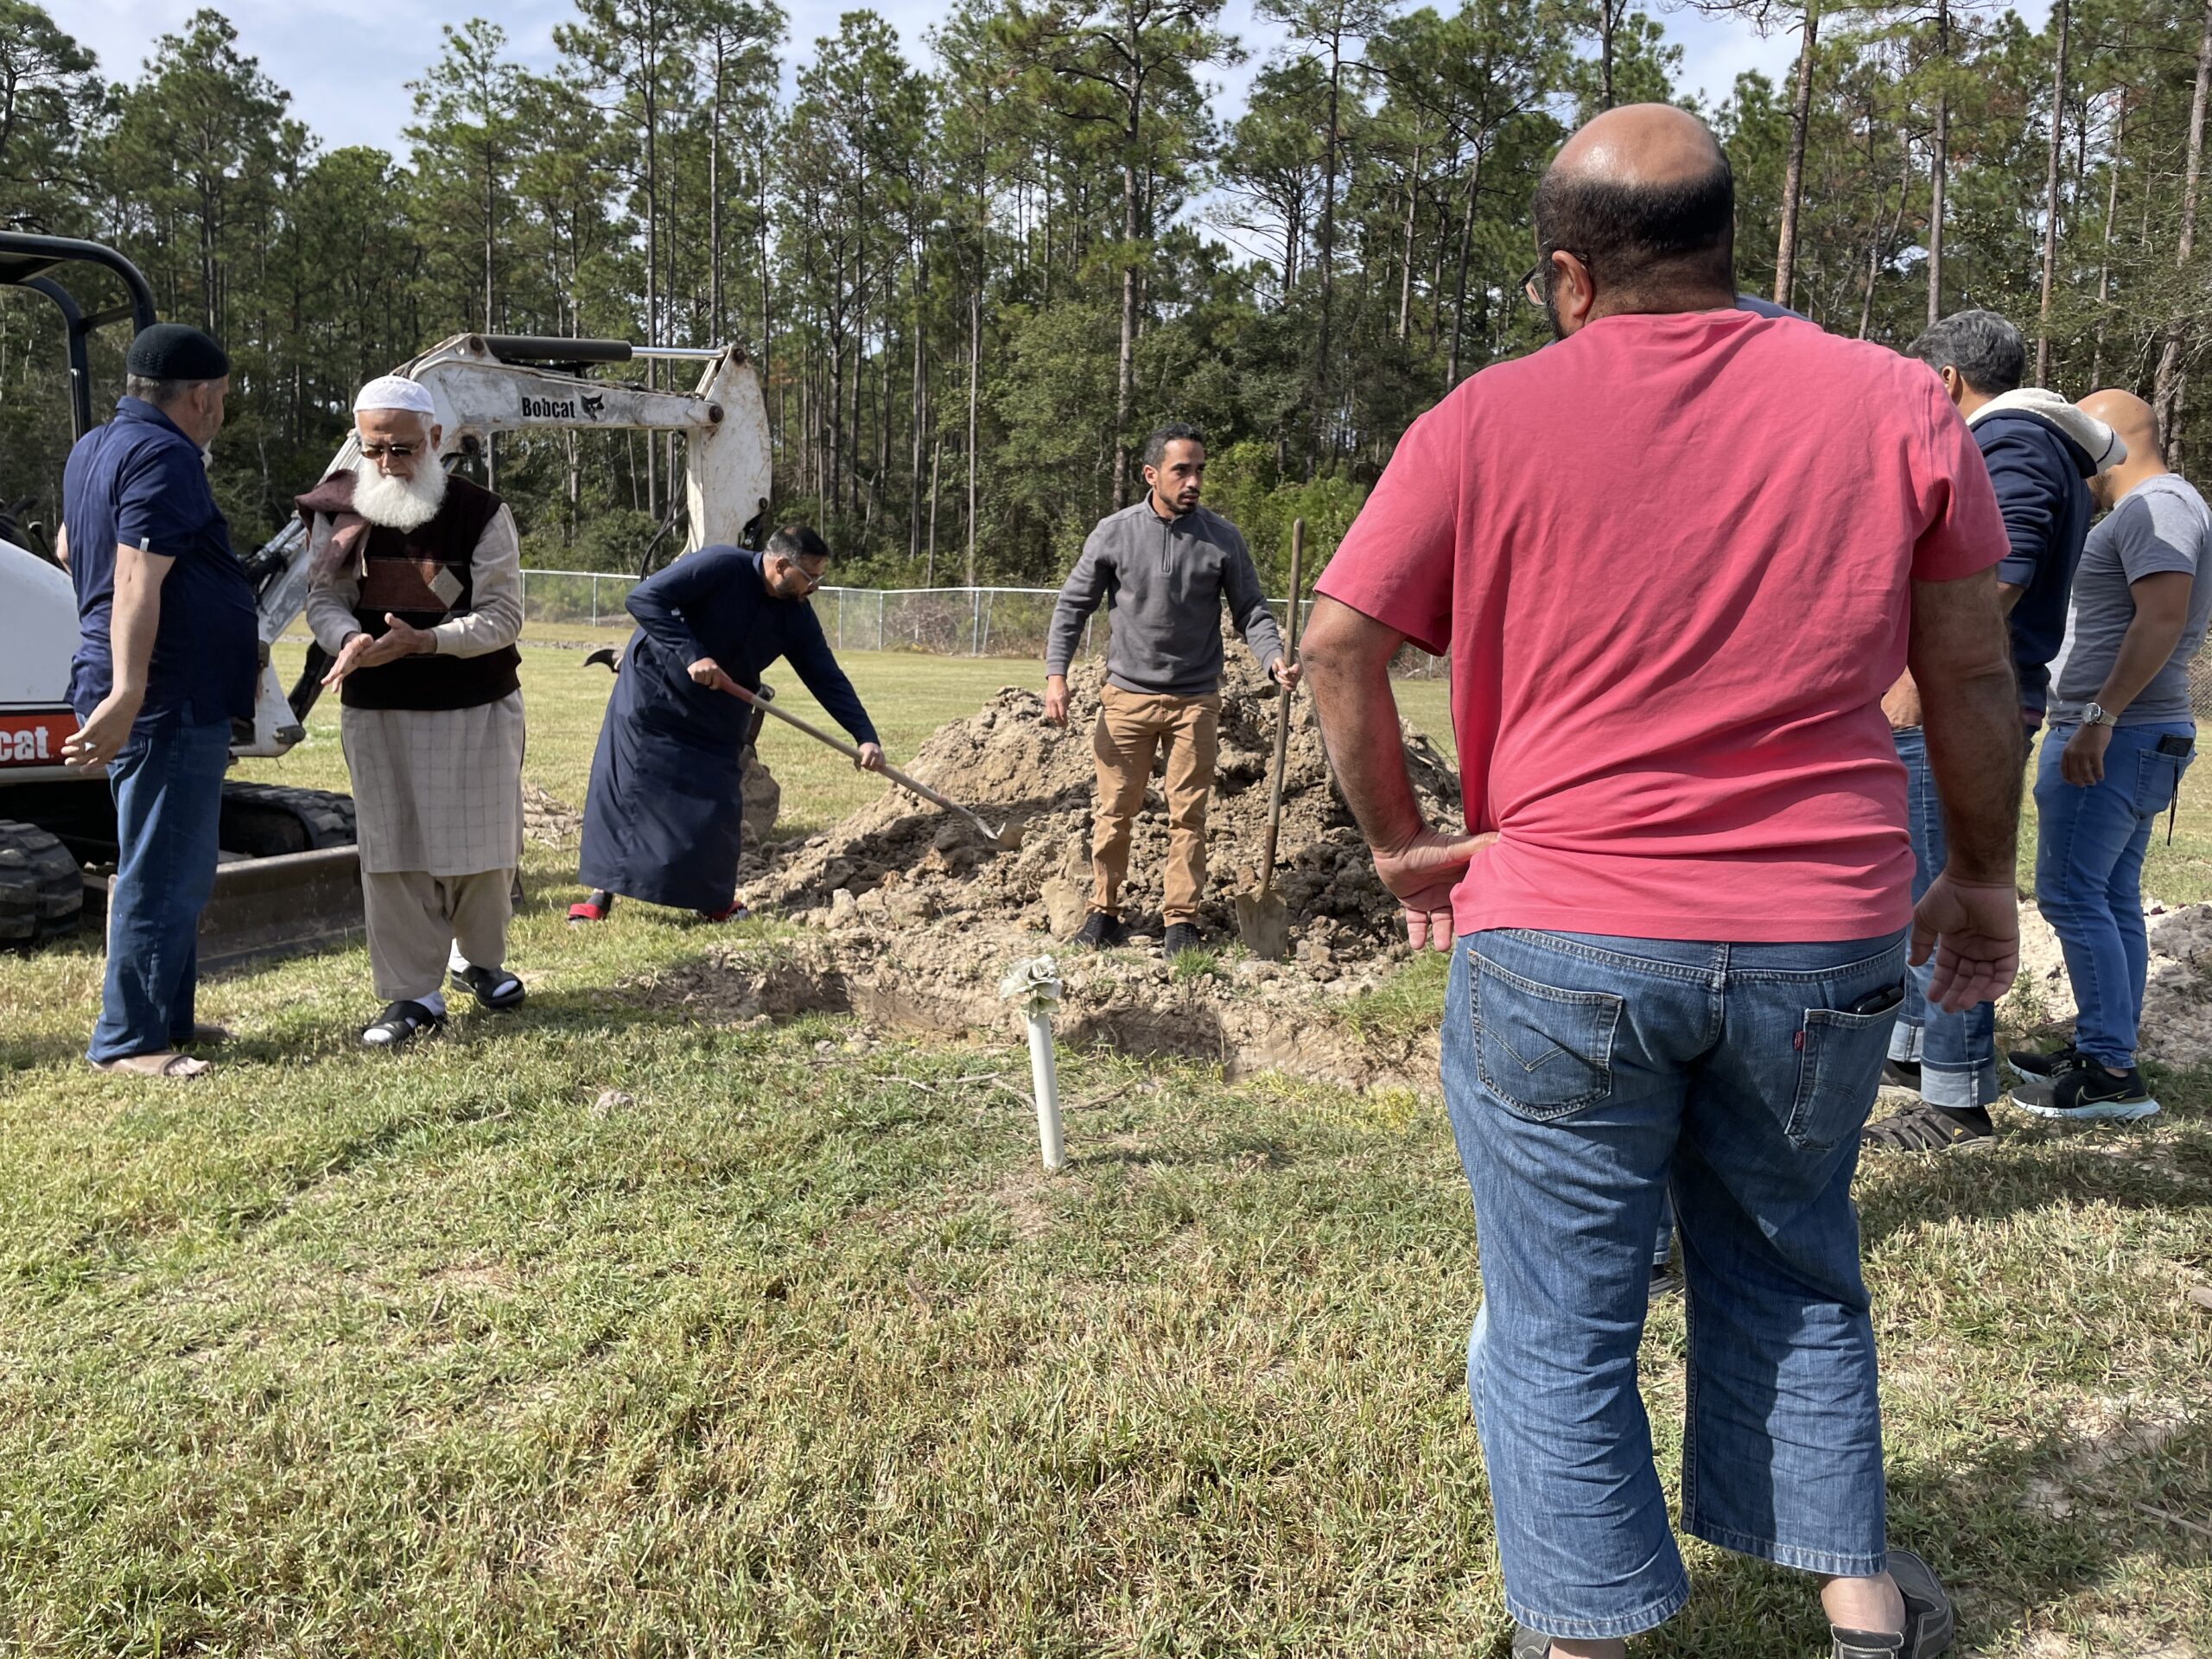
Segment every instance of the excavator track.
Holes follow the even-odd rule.
[[[85,895],[84,877],[75,857],[55,836],[32,824],[0,819],[0,948],[29,949],[76,931],[82,918]]]

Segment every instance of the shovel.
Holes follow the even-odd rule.
[[[1280,827],[1294,690],[1281,687],[1268,817],[1264,843],[1262,884],[1257,893],[1238,893],[1235,903],[1242,942],[1258,959],[1278,961],[1287,953],[1289,940],[1285,904],[1272,887]],[[1300,579],[1304,525],[1301,518],[1293,524],[1285,662],[1294,662],[1300,619]]]
[[[1017,850],[1020,843],[1020,826],[1011,819],[1000,828],[993,829],[979,815],[887,764],[880,769],[884,776],[921,798],[969,821],[995,849],[1004,851]],[[732,683],[723,688],[760,713],[773,716],[857,762],[861,757],[858,748],[776,706],[771,699],[751,693]]]

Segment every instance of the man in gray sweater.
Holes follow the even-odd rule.
[[[1087,620],[1103,599],[1112,613],[1107,677],[1093,738],[1098,785],[1092,849],[1094,887],[1090,912],[1075,942],[1096,949],[1124,942],[1118,894],[1126,874],[1133,829],[1159,744],[1166,745],[1166,795],[1170,821],[1170,849],[1163,885],[1164,953],[1170,957],[1200,944],[1195,918],[1206,874],[1205,821],[1215,766],[1223,658],[1219,620],[1224,601],[1255,656],[1280,685],[1294,686],[1300,670],[1288,660],[1242,536],[1230,522],[1198,505],[1206,459],[1203,438],[1191,425],[1169,424],[1151,434],[1143,450],[1147,498],[1099,521],[1059,594],[1046,647],[1046,718],[1064,726],[1070,712],[1066,672]]]

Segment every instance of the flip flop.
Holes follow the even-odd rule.
[[[401,1046],[423,1031],[433,1031],[443,1024],[443,1017],[415,1001],[398,1001],[389,1005],[378,1020],[363,1029],[360,1039],[365,1046],[388,1048]]]
[[[199,1077],[213,1070],[208,1062],[172,1051],[118,1058],[107,1062],[88,1061],[94,1070],[107,1073],[164,1079],[183,1079]]]
[[[599,922],[606,918],[613,906],[613,894],[595,889],[587,900],[572,904],[569,909],[567,919],[571,924]]]
[[[471,994],[480,1006],[490,1010],[511,1009],[525,1000],[526,989],[518,976],[505,969],[488,969],[471,964],[465,969],[452,970],[449,979],[454,988]]]

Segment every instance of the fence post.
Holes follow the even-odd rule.
[[[989,640],[995,603],[995,590],[988,590],[985,596],[982,625],[981,637],[981,645],[976,654],[980,656],[986,652]]]
[[[885,648],[884,634],[885,605],[886,595],[884,590],[879,589],[878,594],[876,639],[875,650],[880,653]]]
[[[843,647],[842,634],[842,626],[843,608],[842,590],[839,590],[836,629],[836,646],[841,652]]]
[[[594,574],[591,579],[590,594],[591,624],[595,629],[599,623],[598,595],[599,582],[598,575]]]
[[[971,589],[972,616],[971,620],[971,656],[981,656],[982,602],[981,589]]]

